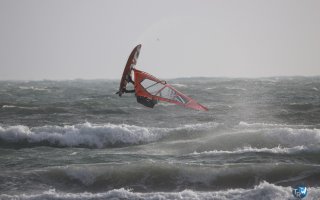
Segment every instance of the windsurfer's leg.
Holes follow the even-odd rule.
[[[146,97],[141,96],[137,96],[137,102],[147,107],[151,108],[155,107],[153,106],[158,102],[155,100],[153,100]]]

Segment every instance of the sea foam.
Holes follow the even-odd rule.
[[[123,188],[111,190],[101,193],[92,193],[88,192],[78,193],[69,193],[59,192],[54,189],[35,194],[8,195],[4,194],[0,195],[1,199],[5,200],[10,199],[33,200],[54,200],[56,199],[63,200],[84,199],[82,200],[91,199],[97,200],[108,199],[142,199],[140,200],[149,199],[199,199],[222,200],[230,199],[233,200],[240,200],[271,199],[276,200],[291,199],[295,199],[292,194],[292,188],[275,185],[264,181],[252,188],[247,189],[239,188],[225,190],[213,191],[201,191],[185,190],[178,192],[151,192],[143,193],[135,192],[130,189],[125,189]],[[312,188],[308,188],[308,199],[317,199],[320,195],[320,189],[311,187]]]
[[[303,151],[307,151],[309,150],[307,147],[303,146],[297,146],[289,148],[287,147],[281,147],[279,144],[279,146],[272,148],[255,148],[250,146],[246,146],[242,148],[238,148],[232,151],[221,150],[217,150],[198,152],[193,152],[192,155],[202,155],[221,154],[232,154],[251,153],[269,153],[282,154],[286,154],[295,153]]]

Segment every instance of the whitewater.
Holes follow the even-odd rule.
[[[120,98],[115,94],[119,81],[105,80],[76,80],[56,81],[52,80],[34,81],[0,81],[0,199],[193,199],[295,199],[292,194],[292,188],[298,184],[305,184],[308,188],[308,196],[304,199],[320,199],[320,92],[315,88],[320,88],[320,77],[270,77],[257,79],[217,78],[186,78],[167,80],[176,88],[209,108],[209,112],[200,112],[169,104],[159,104],[153,109],[147,108],[137,103],[133,94],[127,94]]]

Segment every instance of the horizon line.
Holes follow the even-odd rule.
[[[279,76],[260,76],[252,77],[238,76],[240,77],[234,76],[186,76],[182,77],[164,78],[159,78],[162,79],[168,80],[181,79],[195,79],[199,78],[212,79],[258,79],[277,78],[315,78],[319,77],[320,79],[320,75],[311,75],[313,76],[307,75],[281,75]],[[0,81],[14,81],[18,82],[33,81],[72,81],[81,80],[86,81],[99,80],[116,81],[120,81],[120,78],[69,78],[53,79],[43,78],[41,79],[0,79]]]

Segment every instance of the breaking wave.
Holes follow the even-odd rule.
[[[241,121],[240,123],[239,121],[239,127],[242,128],[269,128],[273,127],[280,128],[286,127],[303,128],[311,127],[308,125],[294,125],[282,124],[278,124],[262,123],[249,123]]]
[[[196,151],[191,154],[194,155],[202,155],[221,154],[232,154],[251,153],[269,153],[286,154],[295,153],[303,151],[309,151],[309,149],[307,147],[303,146],[296,146],[291,148],[283,147],[282,147],[279,145],[278,147],[270,148],[254,148],[250,146],[235,149],[234,151],[216,150],[209,151],[197,152]]]
[[[185,125],[175,128],[167,128],[145,127],[123,124],[116,124],[94,125],[87,122],[87,123],[68,126],[47,126],[30,128],[26,126],[21,125],[5,127],[6,128],[0,126],[0,143],[19,144],[19,145],[26,144],[36,144],[57,146],[76,147],[74,146],[89,147],[94,147],[101,148],[111,146],[123,145],[138,144],[153,142],[165,137],[168,133],[176,131],[191,131],[211,128],[216,126],[216,123],[209,123]]]
[[[271,200],[295,199],[292,194],[292,188],[275,185],[264,181],[252,188],[246,189],[238,188],[225,190],[205,192],[201,191],[185,190],[178,192],[151,192],[143,193],[135,192],[130,189],[121,188],[107,191],[108,192],[96,193],[85,192],[81,193],[67,193],[59,192],[54,189],[35,194],[8,195],[4,194],[0,195],[1,199],[7,200],[8,199],[35,200],[54,200],[56,199],[63,200],[84,199],[82,200],[91,199],[97,200],[108,199],[137,199],[141,200],[146,199],[209,199],[213,200],[230,199],[244,200],[259,199]],[[319,197],[320,193],[320,189],[312,187],[308,189],[308,198],[315,199]]]
[[[4,174],[0,177],[7,182],[2,184],[3,191],[16,194],[17,188],[11,189],[10,185],[17,185],[22,191],[26,191],[26,188],[29,192],[40,191],[36,189],[54,188],[60,191],[69,192],[81,192],[85,191],[92,192],[102,192],[124,187],[133,189],[137,192],[181,191],[186,189],[190,189],[206,191],[214,191],[231,188],[245,188],[254,187],[262,181],[267,181],[276,184],[293,186],[298,182],[309,182],[319,175],[319,166],[301,164],[279,163],[231,163],[227,165],[215,161],[214,165],[208,164],[200,164],[194,163],[190,160],[185,163],[180,161],[167,163],[160,160],[148,160],[142,159],[138,161],[129,161],[121,163],[116,163],[76,164],[43,168],[22,172],[13,172],[9,174]],[[191,157],[187,159],[195,159]],[[26,182],[23,180],[31,180]]]

